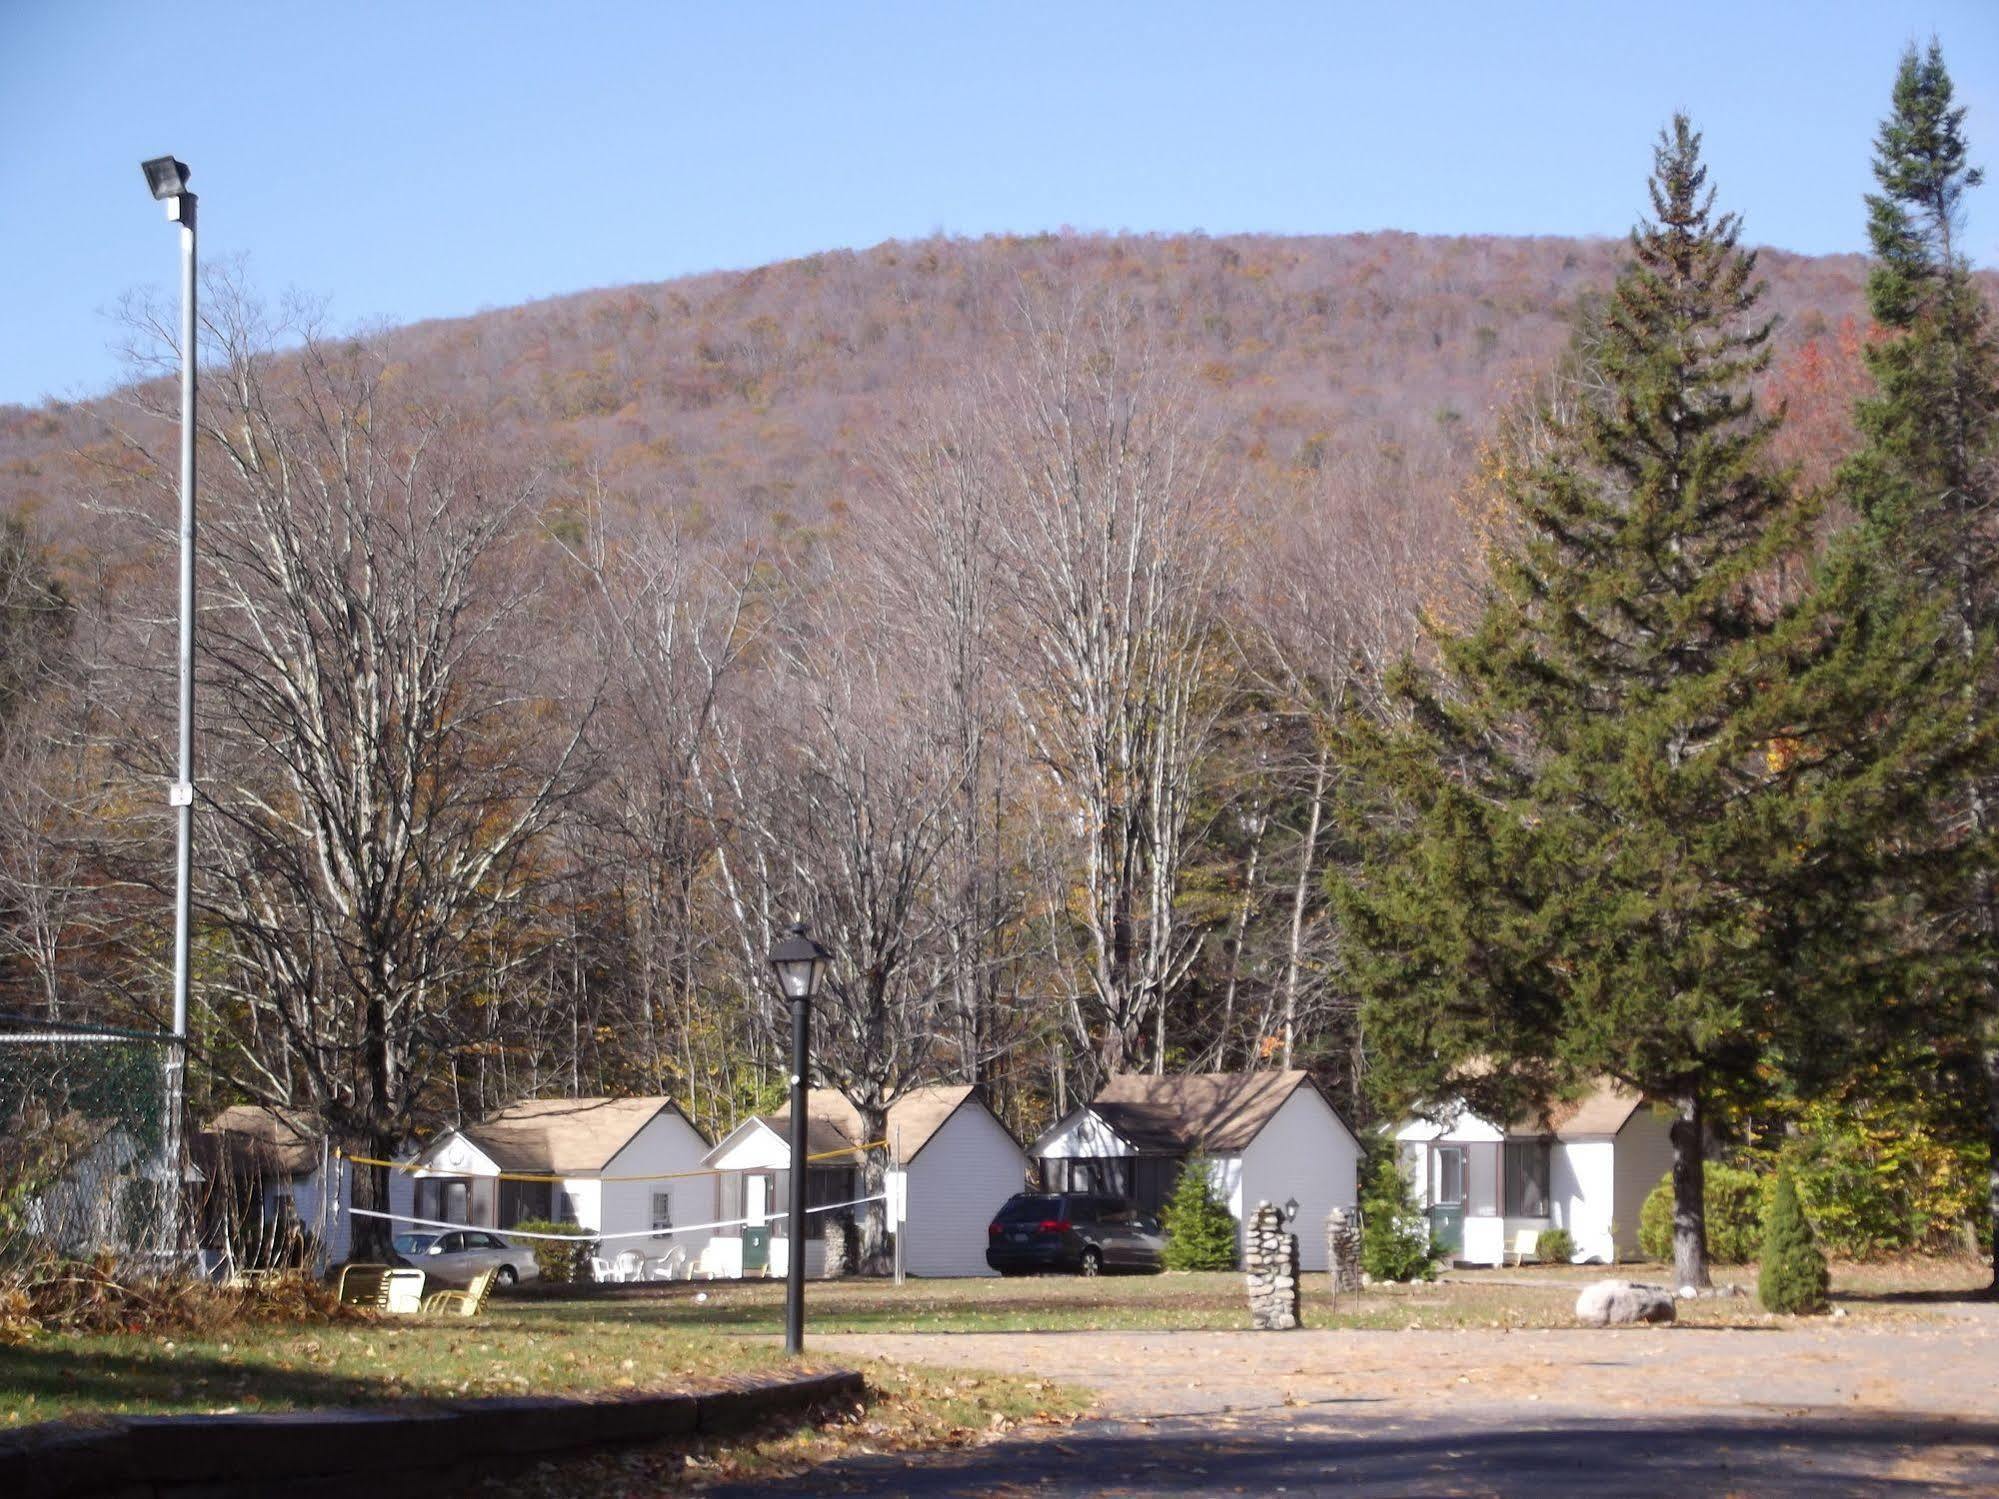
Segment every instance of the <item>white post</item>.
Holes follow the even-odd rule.
[[[889,1175],[887,1179],[890,1201],[886,1204],[893,1234],[893,1277],[895,1285],[902,1286],[905,1280],[904,1253],[907,1189],[906,1178],[903,1174],[900,1147],[900,1132],[898,1127],[892,1134]]]

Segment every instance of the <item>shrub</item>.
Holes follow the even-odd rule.
[[[1386,1281],[1427,1280],[1435,1277],[1435,1261],[1427,1216],[1416,1206],[1411,1189],[1392,1155],[1382,1157],[1363,1200],[1362,1258],[1364,1271],[1373,1279]]]
[[[1709,1258],[1717,1264],[1744,1264],[1756,1258],[1760,1248],[1764,1205],[1767,1195],[1767,1182],[1749,1171],[1710,1162],[1705,1167],[1704,1198]],[[1673,1257],[1673,1195],[1670,1173],[1646,1198],[1641,1209],[1639,1235],[1641,1250],[1652,1260],[1671,1261]]]
[[[540,1277],[544,1281],[561,1284],[589,1282],[591,1278],[590,1259],[597,1254],[599,1246],[591,1230],[573,1223],[562,1223],[545,1220],[527,1220],[514,1226],[523,1233],[563,1235],[571,1242],[562,1242],[539,1238],[527,1240],[536,1261]]]
[[[1569,1263],[1575,1255],[1576,1247],[1572,1235],[1565,1229],[1557,1227],[1540,1230],[1536,1239],[1535,1252],[1538,1260],[1551,1263]]]
[[[1767,1310],[1788,1315],[1824,1311],[1829,1281],[1827,1266],[1802,1207],[1791,1171],[1780,1167],[1765,1225],[1758,1279],[1758,1298]]]
[[[1167,1237],[1163,1258],[1167,1268],[1178,1270],[1227,1270],[1236,1265],[1238,1240],[1236,1220],[1214,1191],[1209,1161],[1197,1155],[1184,1164],[1172,1196],[1162,1210],[1162,1223]]]

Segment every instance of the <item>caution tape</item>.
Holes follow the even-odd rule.
[[[726,1174],[743,1168],[697,1168],[678,1172],[599,1175],[585,1171],[565,1174],[512,1172],[476,1173],[482,1180],[503,1180],[554,1184],[577,1180],[604,1182],[638,1182],[673,1180]],[[402,1162],[351,1155],[336,1149],[336,1158],[360,1165],[385,1167],[402,1172],[450,1175],[457,1173],[431,1166],[420,1166],[411,1161]],[[883,1140],[816,1153],[805,1156],[807,1164],[834,1158],[855,1155],[886,1147],[890,1142]]]
[[[759,1219],[743,1218],[701,1224],[681,1225],[666,1229],[632,1231],[613,1234],[594,1233],[560,1234],[493,1227],[486,1225],[435,1220],[377,1210],[348,1208],[349,1215],[407,1223],[447,1231],[469,1231],[500,1234],[512,1238],[572,1243],[585,1238],[599,1242],[638,1238],[661,1238],[681,1234],[786,1221],[789,1213],[769,1214]],[[888,1200],[884,1193],[842,1202],[818,1205],[805,1209],[808,1215]]]

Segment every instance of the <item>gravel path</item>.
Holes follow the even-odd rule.
[[[1499,1331],[912,1334],[815,1338],[814,1351],[998,1371],[1027,1371],[1097,1390],[1100,1417],[1053,1435],[1029,1436],[929,1458],[864,1459],[831,1465],[801,1482],[801,1492],[871,1495],[1177,1495],[1250,1493],[1614,1495],[1999,1495],[1999,1307],[1965,1306],[1878,1323],[1822,1321],[1774,1328]]]

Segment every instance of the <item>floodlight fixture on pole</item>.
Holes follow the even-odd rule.
[[[141,166],[153,197],[166,205],[167,218],[180,226],[181,312],[179,349],[181,364],[179,510],[178,719],[176,776],[168,795],[176,819],[176,873],[174,931],[173,1038],[168,1063],[167,1162],[170,1180],[167,1192],[167,1250],[179,1249],[182,1143],[184,1139],[185,1072],[189,990],[190,890],[193,799],[193,711],[196,507],[195,439],[197,372],[196,195],[186,189],[191,169],[171,155],[146,160]]]
[[[790,1080],[790,1153],[785,1352],[795,1357],[803,1352],[804,1271],[808,1165],[807,1101],[809,1070],[810,1007],[832,958],[831,952],[813,939],[801,921],[772,950],[769,960],[777,978],[779,989],[789,1003],[792,1023],[792,1072]]]

